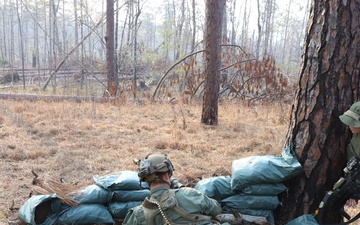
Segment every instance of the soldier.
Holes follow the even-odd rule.
[[[219,203],[215,200],[210,198],[193,188],[185,187],[178,189],[170,189],[170,183],[174,168],[171,162],[168,158],[166,154],[152,154],[147,156],[144,160],[138,160],[139,171],[138,175],[141,182],[147,182],[149,185],[151,193],[140,206],[135,207],[129,211],[124,221],[123,225],[158,225],[163,224],[167,225],[188,224],[204,225],[221,224],[213,219],[222,212]],[[230,225],[227,223],[222,223],[225,225]]]
[[[347,160],[349,160],[353,157],[356,156],[354,157],[360,158],[360,100],[359,102],[355,102],[344,114],[339,117],[342,122],[348,126],[351,131],[353,135],[351,140],[349,144],[347,146]],[[346,204],[347,205],[351,207],[355,207],[357,205],[358,201],[359,200],[349,199]]]

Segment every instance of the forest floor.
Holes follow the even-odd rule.
[[[133,163],[133,158],[144,158],[148,153],[159,152],[168,154],[175,167],[174,177],[184,184],[193,185],[202,178],[226,175],[231,175],[231,165],[234,160],[255,155],[278,155],[282,152],[288,127],[291,105],[278,103],[248,106],[240,103],[220,103],[219,108],[219,126],[205,126],[200,123],[201,113],[201,105],[133,103],[127,103],[117,106],[108,103],[24,101],[0,100],[0,224],[6,224],[17,217],[18,210],[27,199],[33,187],[32,182],[34,176],[31,171],[35,171],[41,177],[80,186],[92,184],[94,175],[104,175],[123,170],[138,170]],[[360,210],[360,207],[347,210],[353,215]]]

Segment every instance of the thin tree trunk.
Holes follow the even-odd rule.
[[[261,19],[261,15],[260,4],[259,0],[257,0],[258,17],[257,25],[258,27],[258,36],[256,48],[256,58],[259,58],[260,54],[260,45],[262,36],[261,21],[260,23]]]
[[[80,89],[82,90],[84,86],[84,81],[85,77],[84,68],[85,64],[84,63],[84,57],[85,51],[84,42],[83,42],[80,47],[80,54],[82,54],[78,57],[80,57],[81,67],[81,74]],[[81,19],[80,28],[80,37],[83,38],[84,34],[84,19],[85,21],[84,14],[84,0],[80,0],[80,21]]]
[[[137,38],[138,24],[138,20],[141,13],[140,4],[140,3],[138,0],[134,6],[135,6],[134,14],[135,13],[134,23],[134,27],[132,32],[133,34],[133,89],[134,97],[137,97],[137,57]]]
[[[79,30],[78,17],[78,3],[77,1],[79,0],[74,0],[74,20],[75,24],[74,26],[75,26],[74,30],[75,40],[75,46],[79,41],[79,33],[78,28]],[[79,60],[79,51],[77,48],[75,51],[75,61],[78,62]]]
[[[287,54],[286,56],[287,50],[286,50],[288,39],[288,29],[290,17],[290,12],[292,1],[293,0],[290,0],[288,4],[288,8],[287,13],[285,24],[284,39],[283,43],[282,56],[281,61],[282,63],[286,63],[285,61]]]
[[[196,33],[197,28],[196,25],[196,7],[195,0],[192,0],[192,24],[193,28],[192,33],[191,50],[192,51],[194,51],[195,47]]]
[[[21,57],[22,71],[23,85],[23,89],[25,89],[25,84],[26,86],[25,80],[25,76],[24,72],[25,66],[25,62],[24,45],[23,47],[24,42],[23,35],[23,28],[19,10],[20,10],[19,0],[16,0],[17,14],[19,30],[20,52]]]
[[[2,57],[5,59],[10,57],[8,57],[7,44],[7,37],[6,34],[8,33],[4,31],[9,30],[6,27],[6,19],[5,15],[6,13],[5,9],[2,13],[2,24],[3,32],[2,30],[3,36],[3,46],[4,48],[2,50]],[[7,4],[7,0],[4,0],[4,8]]]
[[[249,21],[246,19],[248,18],[247,15],[248,11],[247,13],[247,0],[245,0],[244,5],[244,11],[242,28],[241,35],[241,44],[242,46],[246,46],[247,42],[246,44],[246,35],[248,31],[248,25]],[[235,0],[234,2],[236,2]]]
[[[15,62],[15,40],[14,35],[15,37],[14,30],[14,22],[12,16],[16,14],[12,11],[12,8],[10,8],[10,16],[11,14],[10,21],[10,52],[9,57],[10,55],[10,61],[9,59],[10,67],[11,71],[13,71],[13,69]],[[13,75],[12,77],[12,84],[13,82]],[[12,4],[12,1],[10,1],[10,4]]]
[[[176,31],[175,44],[176,48],[175,61],[179,59],[181,53],[181,48],[182,44],[180,43],[184,43],[182,39],[183,30],[183,26],[185,21],[185,0],[182,0],[181,3],[181,12],[179,20],[179,24],[175,27],[177,27]]]
[[[119,1],[116,1],[116,7],[117,11],[116,9],[115,20],[115,71],[117,74],[119,69],[118,62],[118,50],[119,46],[118,42],[119,42],[118,38],[119,26]]]

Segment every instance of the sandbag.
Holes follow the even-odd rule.
[[[231,196],[221,200],[220,201],[221,204],[230,208],[233,208],[237,210],[244,209],[261,209],[272,210],[276,208],[280,205],[280,202],[277,196],[261,196],[249,195],[237,194],[232,196]]]
[[[114,218],[125,218],[126,215],[131,208],[138,206],[142,204],[142,201],[137,201],[133,202],[113,202],[109,204],[109,210],[111,214]]]
[[[235,192],[231,190],[231,177],[229,176],[218,176],[220,177],[216,177],[206,178],[204,179],[199,181],[194,187],[196,189],[209,197],[213,198],[217,200],[220,200],[230,196],[236,194]]]
[[[111,191],[110,191],[99,186],[95,184],[93,184],[75,191],[68,194],[68,196],[72,198],[80,203],[85,204],[103,204],[108,203],[111,199],[112,195]]]
[[[99,186],[109,190],[132,190],[149,189],[149,185],[145,182],[141,182],[141,187],[140,185],[139,178],[137,172],[133,171],[128,171],[124,170],[126,171],[121,171],[103,176],[99,176],[97,175],[93,176],[93,177],[95,184],[99,185]]]
[[[79,224],[114,224],[115,222],[107,208],[104,205],[100,204],[82,204],[84,205],[79,205],[75,207],[69,207],[60,214],[58,218],[58,224],[74,225]]]
[[[319,223],[317,222],[312,214],[308,214],[300,216],[293,220],[287,223],[286,225],[306,225],[304,224],[309,225],[318,225]]]
[[[121,202],[138,201],[143,201],[146,197],[150,195],[150,190],[148,189],[144,189],[142,190],[114,190],[113,193],[112,197],[112,201],[117,202]]]
[[[293,177],[303,172],[302,166],[294,156],[290,147],[288,147],[282,152],[281,157],[275,156],[253,156],[240,159],[232,162],[232,172],[231,189],[234,191],[240,191],[244,188],[250,185],[266,183],[280,183]]]
[[[60,213],[62,207],[60,198],[55,194],[51,194],[49,195],[33,195],[23,204],[19,210],[19,218],[23,221],[28,224],[34,225],[39,224],[49,225],[53,224],[56,220],[57,215]]]
[[[261,184],[256,184],[248,186],[242,189],[241,190],[240,192],[244,194],[251,195],[263,195],[272,196],[277,195],[287,190],[287,186],[282,183],[265,183]]]

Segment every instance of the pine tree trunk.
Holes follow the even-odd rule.
[[[287,182],[290,191],[281,198],[283,205],[276,213],[276,224],[285,224],[290,220],[304,214],[313,214],[327,191],[331,190],[334,184],[342,174],[346,161],[346,153],[345,149],[350,137],[349,133],[339,119],[340,115],[349,108],[352,103],[359,100],[359,72],[360,56],[358,52],[360,44],[360,5],[358,0],[343,1],[331,0],[324,1],[313,1],[313,6],[309,22],[307,37],[305,41],[302,70],[301,69],[299,86],[292,112],[291,123],[288,132],[286,144],[292,146],[305,171],[303,175]],[[340,222],[340,214],[327,215],[327,223],[333,223]]]
[[[205,62],[206,64],[205,69],[205,73],[204,92],[202,113],[201,122],[208,125],[216,125],[218,122],[218,104],[219,82],[221,61],[220,57],[221,49],[222,25],[222,21],[226,0],[206,0],[206,20],[205,43]]]
[[[108,90],[108,94],[111,96],[115,96],[117,91],[118,83],[118,78],[115,72],[115,60],[114,39],[114,0],[107,0],[107,12],[106,33],[106,54],[107,68]]]

